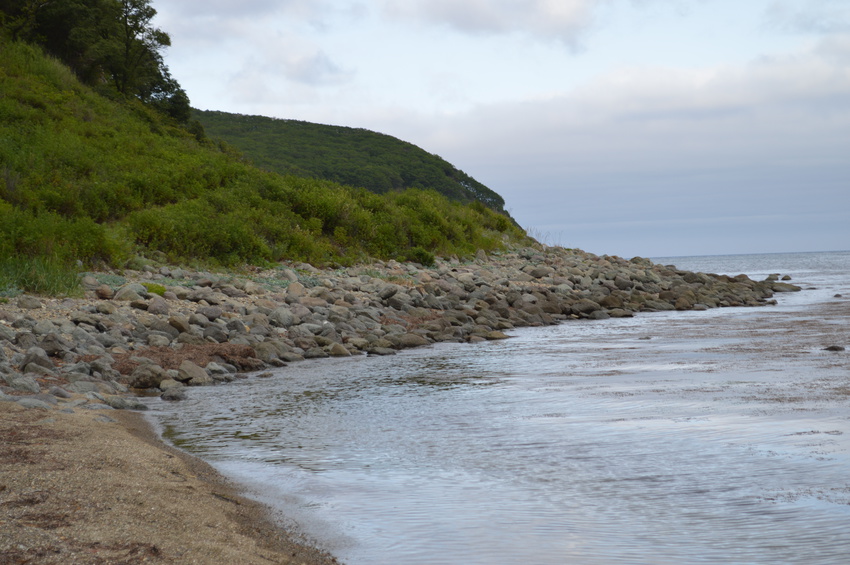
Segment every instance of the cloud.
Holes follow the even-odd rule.
[[[448,26],[463,32],[472,33],[498,34],[516,32],[523,32],[546,37],[553,37],[574,46],[580,33],[590,24],[594,8],[605,0],[467,0],[460,2],[453,0],[392,0],[385,3],[385,13],[391,17],[409,19]]]
[[[658,226],[658,244],[685,225],[669,224],[672,219],[703,225],[735,225],[736,237],[743,237],[749,217],[763,231],[751,239],[763,247],[781,234],[789,250],[794,234],[781,228],[800,230],[801,222],[784,220],[785,216],[816,217],[850,205],[850,168],[845,149],[850,146],[850,64],[831,58],[831,37],[803,52],[755,60],[743,66],[730,65],[687,70],[658,67],[629,68],[608,72],[578,89],[522,101],[479,107],[465,114],[445,118],[440,129],[410,128],[418,137],[395,133],[440,154],[506,198],[508,208],[522,225],[568,236],[567,244],[590,248],[607,237],[608,245],[601,250],[623,253],[624,243],[614,243],[616,229],[628,239],[650,231],[636,221]],[[839,239],[844,222],[822,220]],[[630,248],[630,253],[647,252]]]
[[[850,4],[845,0],[774,0],[767,8],[765,16],[768,26],[788,32],[826,34],[850,32]]]

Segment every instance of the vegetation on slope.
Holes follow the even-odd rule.
[[[509,218],[477,202],[467,205],[449,200],[432,190],[409,190],[381,195],[327,181],[280,175],[255,168],[233,151],[192,135],[172,119],[135,97],[112,99],[81,83],[70,69],[35,46],[0,38],[0,263],[0,288],[4,274],[24,272],[19,263],[36,258],[63,265],[75,264],[120,266],[137,253],[174,262],[198,262],[228,266],[289,260],[347,264],[370,257],[413,259],[426,263],[432,255],[469,255],[479,248],[496,250],[509,240],[526,236]],[[6,286],[16,283],[7,277]]]
[[[478,201],[497,211],[504,212],[504,201],[501,196],[444,160],[412,144],[387,135],[363,129],[210,111],[193,110],[193,115],[204,127],[208,134],[222,139],[240,150],[261,168],[278,173],[331,180],[342,184],[364,188],[379,194],[406,188],[432,189],[453,200],[466,203]]]

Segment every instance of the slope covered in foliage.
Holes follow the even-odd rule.
[[[364,188],[379,194],[406,188],[432,189],[453,200],[466,203],[478,201],[497,211],[504,212],[504,201],[501,196],[444,160],[412,144],[387,135],[363,129],[210,111],[193,110],[193,115],[204,127],[209,135],[222,139],[240,150],[261,168],[279,173],[330,180],[347,185]]]
[[[174,262],[189,261],[228,265],[286,260],[347,263],[368,258],[414,258],[426,263],[431,254],[471,254],[478,248],[497,249],[506,241],[526,236],[509,218],[476,202],[465,205],[448,199],[432,190],[407,190],[383,195],[322,180],[285,176],[257,169],[232,150],[191,134],[171,118],[138,99],[108,97],[81,83],[70,69],[35,46],[0,37],[0,261],[45,258],[66,263],[121,265],[134,254],[155,255]]]

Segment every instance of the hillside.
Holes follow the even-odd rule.
[[[414,259],[426,263],[435,255],[470,255],[478,249],[499,249],[506,243],[526,236],[509,218],[476,202],[464,205],[429,190],[394,191],[382,195],[325,180],[285,176],[257,169],[226,145],[198,139],[171,118],[136,99],[105,96],[78,81],[74,73],[35,46],[0,38],[0,284],[11,263],[39,258],[67,264],[120,266],[134,256],[156,257],[161,261],[229,265],[260,264],[285,260],[347,264],[372,258]]]
[[[501,196],[444,160],[412,144],[387,135],[363,129],[213,111],[193,110],[193,117],[201,123],[210,137],[221,138],[241,151],[258,167],[283,174],[331,180],[346,185],[364,188],[379,194],[406,188],[432,189],[453,200],[466,203],[478,200],[495,211],[504,212],[504,201]]]

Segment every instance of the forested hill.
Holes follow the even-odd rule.
[[[330,180],[354,187],[365,188],[378,194],[406,188],[432,189],[453,200],[467,202],[479,201],[495,211],[504,212],[504,199],[495,192],[441,158],[412,144],[387,135],[363,129],[212,111],[193,110],[193,117],[200,121],[209,136],[222,139],[244,153],[257,166],[277,173]]]

